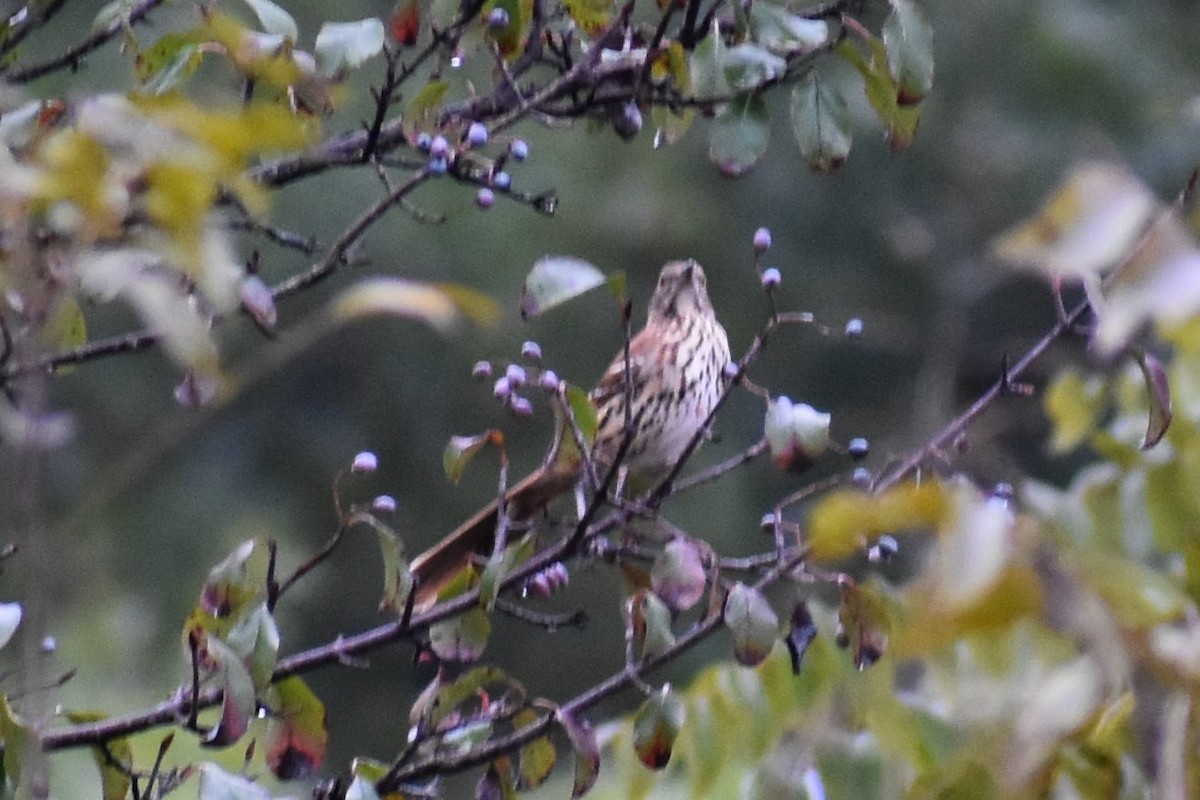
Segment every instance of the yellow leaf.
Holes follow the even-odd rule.
[[[948,505],[944,490],[937,482],[927,481],[919,484],[909,481],[875,496],[853,490],[843,490],[830,493],[817,504],[810,515],[808,525],[808,542],[813,558],[819,561],[834,561],[861,550],[870,542],[882,534],[937,527],[945,517]]]

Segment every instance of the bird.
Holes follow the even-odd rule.
[[[645,326],[630,339],[628,347],[629,392],[626,387],[627,364],[624,348],[612,361],[589,396],[597,412],[597,427],[591,450],[592,461],[600,471],[612,467],[626,435],[627,415],[633,432],[620,465],[632,481],[644,484],[666,477],[704,426],[724,391],[730,352],[726,331],[718,321],[708,294],[705,271],[694,259],[669,262],[662,269],[649,306]],[[415,581],[413,607],[421,611],[435,604],[439,592],[477,556],[489,554],[493,548],[499,502],[493,501],[409,564]],[[572,459],[552,459],[505,493],[505,511],[511,520],[520,522],[530,519],[557,496],[570,490],[583,476],[583,459],[577,455]],[[626,415],[626,401],[630,401],[632,414]]]

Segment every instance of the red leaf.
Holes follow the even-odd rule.
[[[387,22],[388,31],[393,39],[400,44],[406,46],[411,46],[415,44],[418,38],[420,30],[420,9],[418,0],[398,0]]]

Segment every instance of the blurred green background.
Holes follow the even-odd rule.
[[[343,483],[347,499],[365,500],[384,491],[399,499],[396,525],[414,553],[464,518],[494,490],[494,458],[482,457],[457,488],[442,476],[441,455],[448,436],[499,425],[508,435],[517,474],[536,464],[551,428],[546,407],[527,423],[511,419],[469,375],[475,359],[515,359],[526,338],[540,342],[549,365],[573,382],[590,386],[621,344],[612,297],[597,292],[531,323],[521,322],[516,302],[524,273],[544,253],[567,253],[628,274],[639,322],[661,263],[692,256],[706,266],[715,306],[739,354],[766,317],[749,247],[754,228],[769,226],[776,242],[764,262],[782,270],[781,306],[812,311],[836,333],[788,329],[774,341],[751,375],[773,391],[832,412],[834,438],[869,437],[873,470],[922,442],[998,375],[1003,354],[1019,355],[1055,321],[1051,294],[1039,281],[1005,271],[987,257],[990,238],[1031,213],[1072,161],[1094,156],[1121,159],[1169,198],[1200,161],[1200,13],[1184,0],[961,0],[924,3],[936,31],[937,74],[914,145],[893,156],[847,67],[828,58],[818,68],[846,82],[856,119],[856,143],[846,166],[832,177],[808,173],[790,136],[786,92],[772,94],[772,144],[764,162],[742,180],[726,180],[707,162],[704,120],[676,147],[654,151],[650,126],[628,144],[607,130],[518,128],[533,157],[510,168],[518,190],[555,189],[561,201],[551,220],[503,198],[487,213],[474,208],[473,191],[447,182],[418,192],[413,203],[447,218],[435,226],[396,211],[365,238],[366,263],[282,304],[279,341],[270,341],[242,319],[221,329],[228,371],[244,387],[227,405],[197,413],[171,400],[178,373],[160,352],[117,357],[78,367],[50,383],[53,405],[75,416],[79,436],[49,461],[50,628],[59,643],[56,665],[79,670],[58,698],[64,706],[124,713],[161,699],[187,676],[178,634],[208,569],[245,537],[275,537],[286,569],[316,550],[333,531],[331,480],[361,448],[379,454],[379,472]],[[485,656],[525,681],[531,693],[561,700],[623,665],[619,576],[608,569],[583,568],[556,608],[589,607],[591,627],[549,636],[502,619]],[[467,284],[497,298],[503,315],[492,329],[465,325],[446,338],[413,323],[378,318],[342,330],[280,364],[277,355],[293,330],[354,280],[376,273]],[[433,669],[412,666],[412,647],[402,644],[369,657],[370,669],[332,668],[308,677],[328,708],[332,744],[326,770],[344,772],[353,754],[389,758],[404,740],[408,706]],[[374,538],[366,532],[349,538],[330,562],[304,580],[279,611],[285,654],[376,624],[381,575]],[[666,515],[729,554],[768,547],[757,526],[764,508],[807,481],[847,466],[837,458],[798,479],[756,462],[713,489],[667,505]],[[1038,476],[1062,481],[1080,461],[1047,457],[1039,400],[1014,398],[999,403],[971,432],[962,465],[983,484]],[[329,241],[381,191],[377,178],[367,169],[343,169],[295,184],[277,194],[271,214],[278,225]],[[36,96],[70,96],[131,85],[131,58],[110,47],[85,61],[79,73],[55,76],[27,89]],[[761,402],[739,395],[718,421],[719,442],[702,450],[694,463],[707,464],[754,441],[760,434]],[[386,15],[390,2],[289,3],[308,45],[322,19]],[[31,61],[84,34],[99,4],[75,3],[21,54]],[[364,88],[382,69],[375,63],[355,82],[355,98],[327,123],[327,132],[351,128],[370,115]],[[247,238],[262,251],[263,277],[274,282],[307,266],[304,257]],[[123,308],[88,308],[93,336],[125,330],[136,322]],[[656,678],[679,681],[728,647],[718,638]],[[190,6],[163,9],[140,37],[190,24]],[[1031,378],[1036,385],[1061,362],[1084,354],[1079,344],[1059,347]],[[856,343],[837,335],[849,317],[863,318],[867,334]],[[226,74],[191,89],[216,97],[230,90]],[[5,573],[4,592],[16,592],[19,560]]]

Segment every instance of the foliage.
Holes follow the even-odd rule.
[[[499,452],[494,543],[423,603],[391,495],[348,503],[379,460],[362,452],[332,485],[337,525],[326,545],[288,573],[289,545],[255,534],[213,567],[181,629],[187,680],[160,706],[115,718],[94,710],[66,710],[49,726],[23,692],[5,685],[0,719],[5,793],[40,785],[43,753],[89,747],[103,798],[164,797],[188,786],[204,798],[275,798],[259,764],[281,783],[342,774],[314,785],[317,798],[393,798],[441,793],[446,777],[470,770],[480,797],[510,796],[569,779],[571,793],[638,797],[679,786],[691,796],[1117,797],[1194,795],[1199,784],[1200,545],[1194,541],[1200,452],[1200,271],[1187,192],[1168,204],[1124,166],[1095,162],[1073,167],[1040,213],[994,241],[993,256],[1051,279],[1061,307],[1063,284],[1078,283],[1086,296],[976,402],[923,445],[875,474],[858,464],[867,447],[836,443],[830,414],[782,395],[758,359],[813,315],[779,308],[780,269],[763,264],[772,237],[755,235],[755,269],[766,297],[766,317],[740,359],[722,367],[727,390],[670,473],[652,486],[628,485],[619,464],[603,473],[589,460],[597,409],[529,346],[501,372],[486,361],[476,371],[515,418],[536,414],[533,397],[543,397],[556,419],[548,466],[583,461],[576,508],[509,531],[507,436],[497,428],[449,439],[443,466],[455,483]],[[45,381],[68,366],[158,346],[182,377],[174,395],[185,406],[219,405],[241,389],[224,371],[221,331],[245,314],[267,334],[281,326],[276,304],[364,261],[365,234],[396,210],[428,223],[435,182],[472,195],[481,210],[503,197],[550,217],[557,194],[514,189],[510,171],[529,157],[528,144],[508,132],[521,121],[577,121],[635,139],[649,115],[655,147],[675,144],[703,117],[709,161],[726,177],[748,174],[768,153],[776,94],[783,97],[803,162],[816,172],[835,172],[849,157],[855,119],[835,64],[855,75],[894,152],[912,144],[934,79],[933,25],[914,0],[836,1],[800,10],[779,2],[618,4],[601,0],[399,1],[388,17],[323,23],[314,33],[272,0],[191,5],[151,34],[136,26],[159,11],[160,0],[116,0],[100,11],[87,38],[43,63],[23,60],[21,40],[52,23],[62,3],[30,7],[2,22],[0,75],[16,90],[0,98],[0,386],[0,438],[24,454],[61,445],[73,431],[45,405]],[[1058,450],[1088,446],[1096,458],[1061,489],[1040,482],[984,488],[951,467],[949,447],[999,396],[1025,392],[1021,377],[1055,340],[1085,334],[1097,359],[1065,368],[1043,396]],[[485,660],[502,616],[531,624],[543,641],[584,616],[538,605],[583,564],[624,587],[622,668],[568,697],[541,696],[531,680]],[[396,726],[388,760],[328,765],[327,707],[303,674],[404,643],[438,670]],[[383,572],[377,626],[288,654],[279,615],[302,581],[360,531],[369,531]],[[369,316],[391,314],[448,333],[497,316],[493,302],[467,287],[391,275],[359,279],[289,333],[295,349]],[[761,516],[772,544],[753,556],[729,557],[666,519],[664,501],[715,486],[763,455],[797,482]],[[324,246],[271,220],[273,193],[336,167],[356,167],[379,176],[379,195]],[[545,256],[526,275],[520,314],[539,318],[603,285],[617,298],[628,344],[631,319],[624,272],[607,273],[575,256]],[[762,409],[762,438],[704,472],[682,472],[729,395],[745,391]],[[76,66],[95,49],[120,38],[137,83],[123,92],[41,97],[36,79]],[[656,671],[727,630],[728,654],[682,687],[659,681]],[[254,244],[270,242],[312,258],[309,267],[268,286]],[[91,333],[92,308],[115,300],[127,305],[141,326],[111,337]],[[374,81],[372,115],[358,128],[343,110],[360,80]],[[180,755],[170,733],[147,760],[141,746],[166,724],[193,738],[201,756]],[[25,608],[0,604],[0,648],[19,630]],[[627,690],[626,718],[597,724],[598,706]],[[575,769],[561,769],[558,738],[569,747]]]

